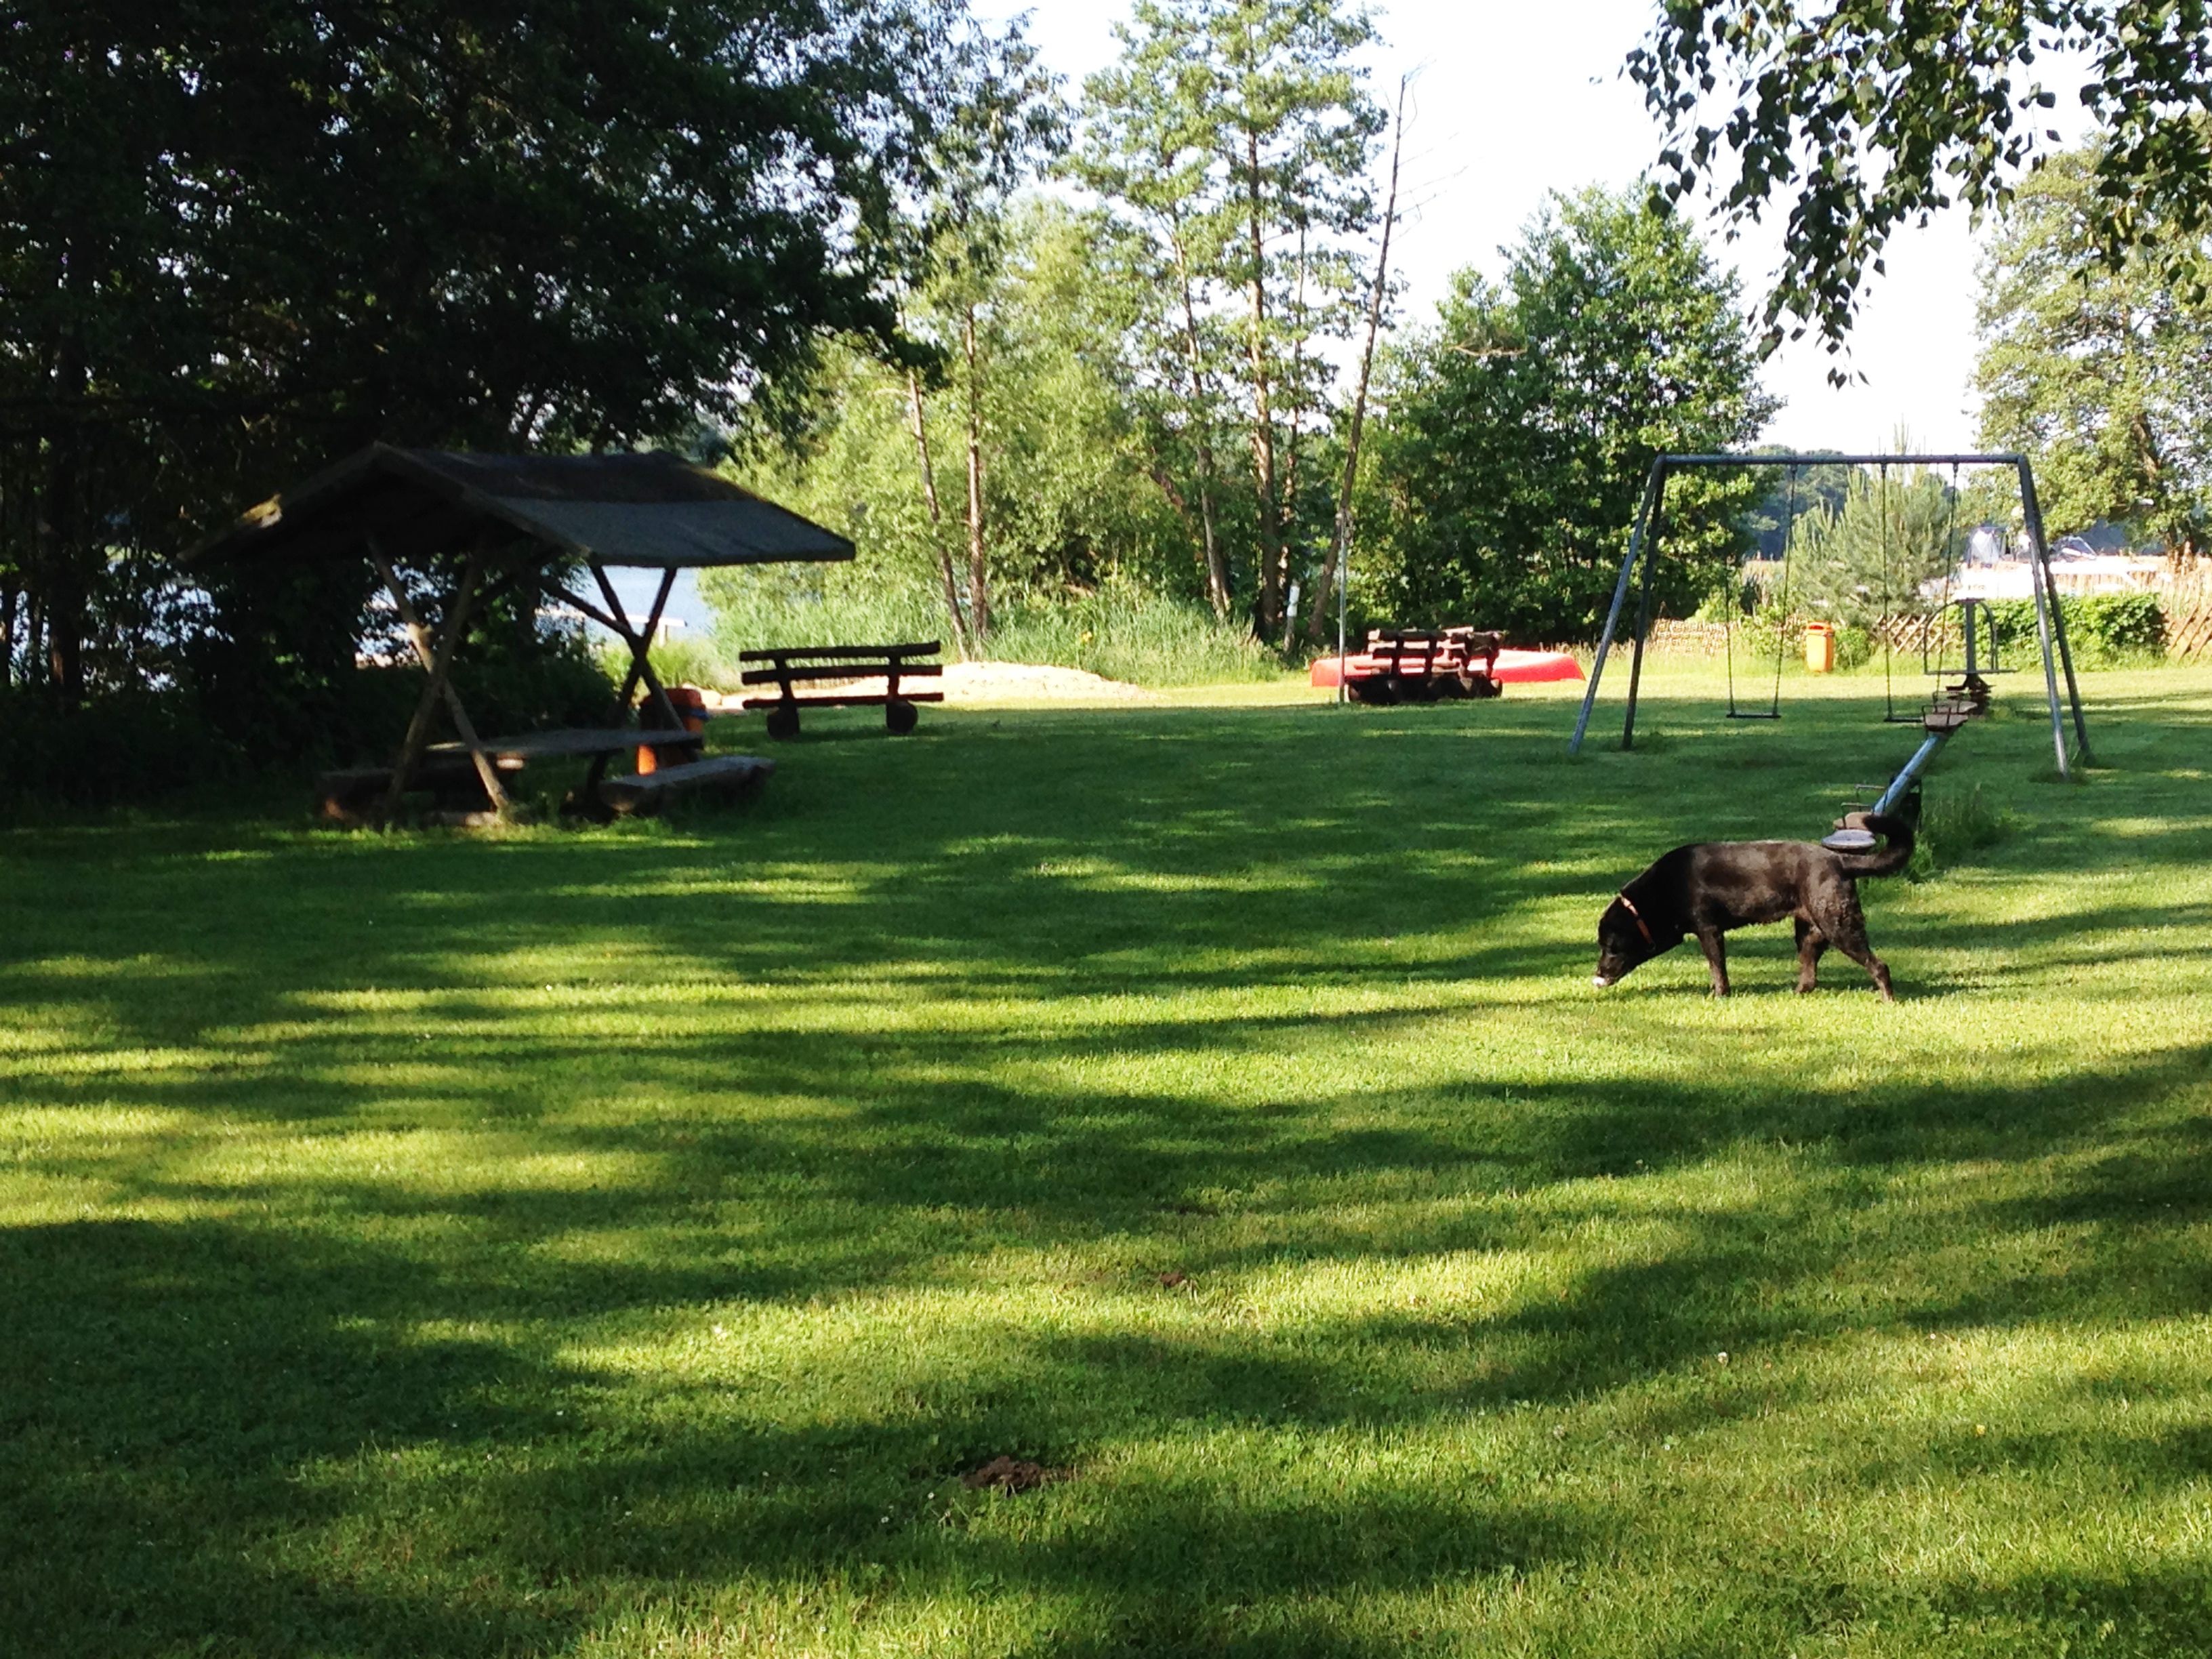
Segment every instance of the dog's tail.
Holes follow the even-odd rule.
[[[1838,861],[1844,871],[1854,877],[1877,877],[1894,874],[1904,869],[1910,860],[1915,847],[1914,826],[1908,818],[1884,814],[1851,814],[1848,821],[1852,827],[1862,828],[1883,836],[1884,845],[1878,852],[1837,854]]]

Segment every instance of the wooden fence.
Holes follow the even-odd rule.
[[[2178,660],[2212,659],[2212,572],[2203,568],[2202,561],[2197,569],[2168,576],[2158,587],[2165,615],[2166,650],[2170,658]]]
[[[2212,661],[2212,560],[2192,569],[2164,574],[2148,590],[2158,595],[2165,619],[2166,649],[2170,659],[2179,661]],[[1924,649],[1931,660],[1955,665],[1963,657],[1957,612],[1947,611],[1936,617],[1908,613],[1881,619],[1867,630],[1877,655],[1886,644],[1895,658],[1919,657]],[[1718,659],[1727,649],[1728,633],[1721,623],[1689,620],[1658,620],[1651,625],[1650,648],[1672,654]],[[1747,629],[1734,646],[1740,658],[1772,653],[1771,635],[1757,644]],[[2031,657],[2035,650],[2032,636],[2025,647]],[[2015,643],[2007,657],[2022,648]]]

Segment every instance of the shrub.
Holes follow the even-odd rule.
[[[2060,599],[2069,643],[2077,666],[2092,667],[2136,663],[2161,655],[2165,645],[2166,621],[2160,597],[2149,592],[2065,597]],[[2036,608],[2033,599],[1991,601],[1988,606],[2001,650],[2011,662],[2023,666],[2038,651]]]
[[[156,800],[211,780],[236,777],[247,770],[246,750],[205,726],[187,692],[138,690],[108,694],[64,712],[34,693],[0,691],[0,810],[13,810],[33,799],[84,807]]]

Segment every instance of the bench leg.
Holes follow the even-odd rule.
[[[795,702],[786,700],[771,708],[766,717],[766,730],[772,738],[785,740],[797,737],[801,728],[799,708]]]
[[[902,699],[894,698],[884,704],[886,728],[890,734],[901,736],[911,733],[915,727],[919,713],[915,704]]]

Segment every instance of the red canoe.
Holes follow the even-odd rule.
[[[1584,679],[1583,671],[1572,655],[1564,653],[1508,648],[1498,651],[1493,677],[1500,684],[1521,684]],[[1310,684],[1316,688],[1334,688],[1340,683],[1340,659],[1334,657],[1316,659],[1310,667]],[[1350,658],[1352,678],[1379,672],[1382,665],[1376,658],[1359,653]]]

